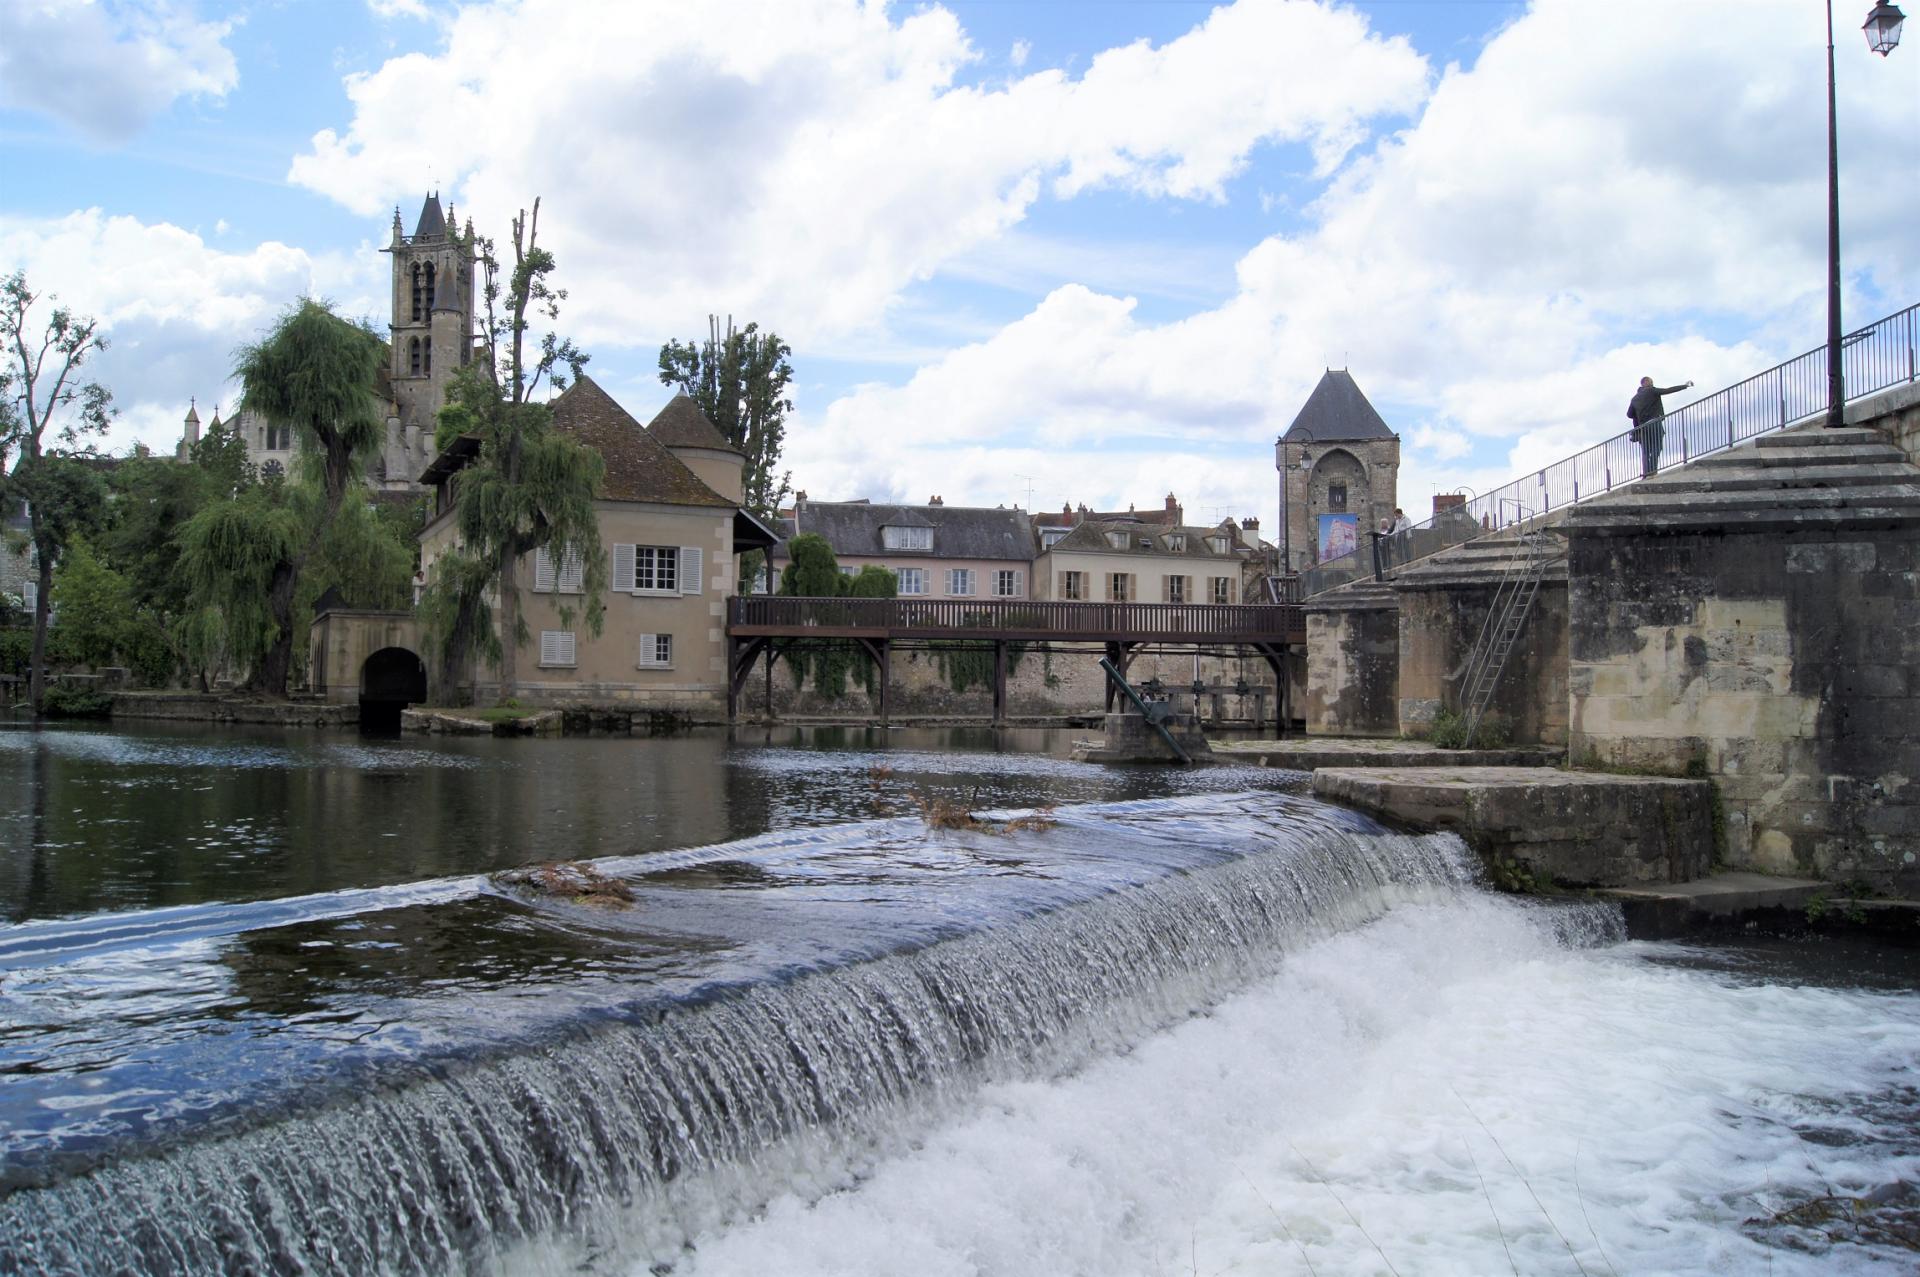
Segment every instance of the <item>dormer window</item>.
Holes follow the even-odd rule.
[[[1154,544],[1153,539],[1149,536],[1141,536],[1138,540],[1138,549],[1150,551],[1154,549]]]
[[[1211,551],[1216,554],[1226,554],[1229,550],[1226,536],[1222,534],[1208,536],[1208,544]]]
[[[932,547],[932,527],[888,526],[882,529],[884,547],[889,550],[909,550],[930,551]]]
[[[1187,550],[1185,534],[1170,534],[1167,539],[1169,550],[1176,553],[1183,553]]]
[[[1064,528],[1046,528],[1041,531],[1041,539],[1043,547],[1051,547],[1069,534],[1070,529]]]
[[[1112,548],[1123,550],[1128,548],[1129,540],[1127,532],[1108,532],[1105,537]]]

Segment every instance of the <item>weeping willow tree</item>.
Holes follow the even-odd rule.
[[[385,411],[374,390],[384,346],[371,331],[339,318],[325,302],[305,298],[286,313],[262,342],[240,350],[235,372],[243,387],[242,408],[270,422],[293,429],[298,465],[292,482],[260,485],[198,512],[181,530],[182,568],[189,581],[194,619],[189,628],[189,647],[202,659],[217,649],[224,659],[250,665],[252,688],[284,697],[292,667],[303,571],[324,545],[383,438]]]
[[[579,609],[591,634],[601,630],[607,571],[593,500],[605,470],[600,455],[554,430],[550,406],[532,401],[543,381],[557,391],[587,363],[587,356],[549,330],[530,350],[527,340],[533,317],[552,324],[567,293],[548,284],[556,259],[537,244],[538,199],[528,212],[512,220],[513,265],[503,284],[492,240],[478,239],[474,245],[484,276],[486,358],[465,366],[453,377],[435,434],[441,448],[466,435],[479,441],[475,457],[454,479],[457,547],[437,558],[419,609],[434,653],[440,689],[451,688],[476,657],[496,667],[502,699],[517,694],[517,648],[530,638],[522,616],[517,567],[527,555],[543,548],[556,563],[578,561],[582,568],[584,596]],[[562,605],[562,623],[573,625],[576,609]]]
[[[857,575],[843,574],[827,541],[816,533],[796,536],[789,545],[790,562],[782,571],[779,594],[811,597],[892,598],[897,595],[897,578],[888,569],[866,564]],[[849,675],[857,675],[869,695],[875,690],[875,672],[871,661],[862,656],[854,644],[844,640],[821,640],[793,643],[783,656],[799,687],[811,682],[817,694],[833,700],[845,695]]]

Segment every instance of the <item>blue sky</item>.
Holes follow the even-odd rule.
[[[409,223],[432,188],[493,235],[535,194],[570,300],[561,326],[593,353],[592,373],[644,420],[666,397],[652,374],[660,341],[702,333],[709,310],[761,322],[794,345],[799,409],[788,439],[794,484],[815,496],[1115,507],[1180,495],[1192,518],[1275,513],[1272,445],[1325,367],[1348,367],[1404,441],[1401,503],[1420,517],[1434,491],[1487,486],[1617,431],[1626,394],[1642,372],[1711,389],[1819,343],[1823,332],[1824,37],[1818,0],[1610,0],[866,5],[817,0],[662,4],[527,0],[458,6],[427,0],[6,0],[0,7],[0,263],[105,320],[115,344],[98,369],[123,409],[114,442],[170,447],[188,400],[231,400],[230,355],[302,292],[384,319],[384,240],[396,202]],[[1868,4],[1841,0],[1838,18],[1849,323],[1920,301],[1920,47],[1872,58],[1856,30]]]

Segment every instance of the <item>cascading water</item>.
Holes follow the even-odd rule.
[[[903,821],[611,863],[633,874],[641,896],[628,917],[563,910],[565,928],[597,930],[605,947],[675,935],[695,957],[639,987],[603,980],[618,1000],[519,1018],[518,1030],[488,1043],[419,1030],[408,1058],[363,1049],[302,1073],[306,1056],[282,1057],[270,1033],[182,1045],[203,1072],[208,1049],[220,1054],[226,1089],[123,1124],[126,1132],[13,1129],[14,1192],[0,1206],[0,1269],[8,1272],[433,1271],[490,1267],[531,1239],[589,1255],[616,1233],[622,1248],[661,1259],[797,1181],[833,1182],[986,1083],[1056,1074],[1133,1044],[1271,970],[1286,950],[1377,916],[1395,902],[1471,890],[1469,868],[1456,839],[1389,835],[1345,814],[1269,794],[1112,804],[1059,812],[1057,829],[1016,835],[936,835]],[[829,933],[812,943],[757,944],[760,925],[796,906]],[[481,1014],[517,995],[506,983],[472,1008]],[[247,1072],[281,1073],[278,1086],[235,1086]],[[407,1008],[381,1007],[382,1020],[406,1027]]]

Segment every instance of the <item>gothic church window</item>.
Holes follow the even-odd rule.
[[[417,323],[422,321],[423,315],[423,299],[421,269],[420,264],[415,263],[411,269],[411,321]]]
[[[436,302],[435,266],[431,263],[426,263],[424,267],[423,282],[423,291],[427,309],[429,313]]]
[[[422,343],[422,369],[425,374],[430,375],[432,371],[432,353],[431,340]]]
[[[419,376],[422,371],[421,343],[419,337],[409,338],[408,348],[409,352],[409,375]]]

